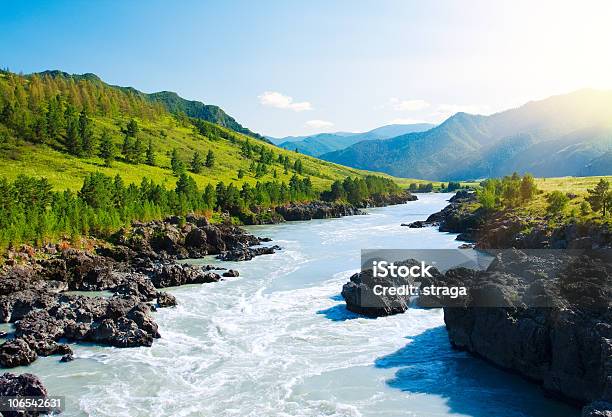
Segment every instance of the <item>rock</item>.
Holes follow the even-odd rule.
[[[200,284],[205,283],[218,282],[221,278],[218,274],[209,271],[205,271],[200,267],[192,265],[180,264],[154,264],[148,274],[155,288],[163,288],[191,284]]]
[[[285,205],[276,207],[275,211],[283,217],[286,221],[302,221],[316,219],[336,218],[346,216],[365,214],[363,211],[356,207],[348,204],[332,202],[315,201],[306,203],[292,203]]]
[[[237,277],[239,276],[239,272],[236,270],[230,269],[222,274],[223,277]]]
[[[268,254],[272,254],[281,249],[282,248],[277,245],[269,247],[258,247],[254,248],[248,247],[243,247],[243,248],[225,252],[218,256],[218,259],[225,261],[243,261],[250,260],[257,256]]]
[[[10,373],[5,373],[0,376],[0,397],[48,397],[48,392],[39,378],[32,374],[28,373],[17,375]],[[45,412],[41,412],[27,411],[23,412],[19,411],[3,411],[2,414],[5,417],[33,417],[48,414]]]
[[[407,224],[402,224],[402,226],[406,226],[410,228],[421,228],[429,226],[431,226],[432,225],[424,221],[417,221]]]
[[[160,308],[176,306],[177,305],[177,301],[174,295],[171,294],[167,292],[158,292],[157,295],[157,303]]]
[[[612,393],[612,367],[608,364],[612,354],[612,264],[599,256],[588,257],[559,252],[555,253],[503,251],[486,271],[479,272],[463,269],[450,270],[443,277],[449,283],[449,273],[454,279],[454,284],[460,283],[468,288],[469,297],[462,300],[462,305],[444,307],[444,315],[450,341],[457,348],[466,350],[486,359],[500,367],[512,370],[535,381],[539,381],[547,391],[571,401],[584,404],[602,399],[609,400]]]
[[[583,408],[582,411],[581,417],[612,417],[612,403],[604,401],[596,401],[588,405]]]
[[[61,357],[60,362],[64,363],[73,361],[74,360],[74,356],[73,353],[68,353]]]
[[[0,347],[0,364],[2,367],[9,368],[20,366],[28,365],[36,360],[38,355],[36,353],[24,339],[14,339],[4,342]]]
[[[142,274],[132,274],[125,278],[123,283],[114,288],[115,293],[120,295],[137,297],[141,301],[145,302],[154,300],[157,296],[157,292],[155,287],[151,280],[146,276]]]
[[[352,312],[370,317],[377,317],[391,315],[406,312],[410,303],[411,293],[395,294],[376,294],[373,287],[379,285],[384,288],[408,286],[416,284],[412,278],[373,277],[373,271],[370,269],[355,274],[351,276],[350,281],[343,286],[341,294],[345,300],[348,310]],[[407,266],[420,265],[420,262],[413,260],[409,260],[401,262],[394,262],[398,266],[403,265]],[[435,275],[439,275],[439,273],[434,267],[429,272]]]

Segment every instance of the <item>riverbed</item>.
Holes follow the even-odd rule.
[[[195,285],[170,289],[180,305],[153,313],[162,337],[150,347],[123,349],[82,344],[74,345],[75,361],[61,364],[58,357],[41,358],[29,367],[17,368],[14,372],[31,372],[40,376],[52,395],[66,396],[65,416],[241,416],[453,416],[558,417],[579,415],[578,410],[546,398],[538,387],[449,346],[441,309],[412,309],[400,315],[375,319],[360,317],[347,311],[340,295],[341,287],[359,267],[360,249],[399,248],[413,249],[458,248],[454,234],[440,233],[436,228],[410,229],[399,224],[423,219],[445,206],[450,194],[419,194],[419,200],[401,205],[367,210],[369,215],[249,227],[253,234],[270,237],[283,250],[245,262],[221,262],[211,259],[189,261],[195,263],[213,263],[240,271],[240,277],[213,284]]]

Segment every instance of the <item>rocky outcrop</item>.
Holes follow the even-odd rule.
[[[612,263],[607,254],[590,256],[569,253],[533,254],[517,251],[503,251],[486,271],[475,271],[464,268],[448,271],[440,281],[448,285],[462,285],[468,288],[469,297],[458,300],[455,305],[444,307],[445,321],[451,343],[457,348],[466,350],[486,359],[503,368],[510,369],[541,384],[548,392],[577,404],[587,404],[593,401],[612,401]],[[594,411],[588,411],[586,415],[599,415]],[[597,405],[591,410],[599,410]]]
[[[277,244],[273,246],[265,247],[251,247],[236,249],[230,251],[224,252],[216,257],[219,259],[226,261],[243,261],[250,260],[257,256],[269,254],[272,254],[281,249]]]
[[[431,214],[425,221],[416,221],[406,225],[411,228],[419,228],[431,226],[437,226],[441,232],[460,233],[458,240],[473,241],[476,237],[475,235],[484,220],[485,214],[483,210],[474,210],[470,203],[476,202],[476,195],[472,192],[461,190],[449,199],[449,204],[439,212]]]
[[[365,214],[361,209],[349,204],[330,202],[315,201],[308,203],[292,203],[274,208],[276,211],[285,221],[305,221],[315,219],[323,219]]]
[[[380,195],[374,195],[358,204],[322,201],[316,201],[301,203],[292,203],[276,207],[274,211],[286,221],[303,221],[315,219],[323,219],[366,214],[362,209],[366,208],[402,204],[411,201],[417,200],[416,196],[407,191],[398,194]]]
[[[5,373],[0,376],[0,397],[39,397],[44,398],[48,396],[48,392],[39,378],[34,375],[27,373],[17,375],[10,373]],[[33,417],[46,414],[46,412],[23,411],[3,411],[1,414],[6,417]]]
[[[386,316],[405,312],[409,308],[411,295],[410,292],[398,293],[383,292],[387,288],[398,288],[415,284],[414,279],[410,278],[374,276],[372,269],[367,269],[351,276],[350,281],[343,285],[341,294],[345,301],[348,310],[352,312],[370,317],[375,317]],[[401,262],[396,262],[396,266],[409,266],[420,265],[420,262],[413,260],[408,260]],[[437,277],[440,273],[435,268],[431,268],[431,273]]]
[[[158,292],[157,295],[157,303],[159,307],[172,307],[177,305],[177,301],[175,297],[171,294],[167,292]]]
[[[259,246],[262,240],[232,225],[212,225],[204,218],[189,216],[185,219],[171,217],[166,221],[134,225],[134,230],[121,232],[115,237],[118,245],[100,245],[95,252],[57,247],[47,247],[37,250],[26,248],[0,268],[0,322],[15,323],[15,330],[10,339],[0,345],[0,365],[4,367],[27,365],[39,356],[62,355],[64,361],[72,360],[72,349],[59,341],[86,341],[119,347],[150,346],[160,335],[151,313],[156,307],[176,306],[176,300],[171,294],[158,292],[159,288],[216,282],[223,278],[211,267],[176,263],[174,259],[186,256],[202,256],[210,254],[223,254],[238,260],[247,259],[279,249]],[[81,296],[62,294],[67,290],[95,291],[106,290],[115,293],[111,298]],[[238,276],[238,271],[227,271],[228,276]]]
[[[123,230],[116,234],[115,240],[119,245],[124,246],[134,253],[147,256],[152,259],[175,259],[198,258],[209,255],[217,255],[227,251],[243,249],[260,244],[260,239],[238,227],[228,224],[211,224],[205,217],[187,216],[186,218],[174,217],[169,218],[164,221],[154,221],[147,223],[135,223],[131,229]],[[123,258],[130,256],[129,252],[121,251],[115,256]]]

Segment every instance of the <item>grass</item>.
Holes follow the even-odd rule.
[[[535,178],[536,184],[539,191],[537,195],[523,206],[513,209],[516,213],[527,216],[536,217],[543,217],[547,215],[547,209],[548,203],[546,199],[547,195],[553,191],[560,191],[564,193],[574,195],[558,218],[565,219],[575,218],[581,221],[599,223],[612,222],[612,217],[603,218],[602,214],[593,212],[586,214],[581,213],[580,206],[588,195],[587,190],[595,187],[602,178],[612,183],[612,176],[596,176],[592,177],[569,177]],[[476,204],[471,208],[474,210],[480,206]]]
[[[241,153],[241,145],[222,138],[209,138],[201,135],[191,126],[182,126],[173,117],[165,116],[153,121],[149,120],[137,120],[141,130],[139,134],[145,145],[151,140],[156,152],[156,166],[138,165],[129,164],[117,159],[111,168],[105,167],[99,157],[85,158],[77,158],[62,151],[61,146],[38,145],[10,142],[0,143],[0,175],[12,180],[20,174],[47,178],[55,189],[60,190],[68,189],[77,190],[81,187],[83,177],[92,172],[99,172],[113,176],[119,173],[127,183],[139,183],[144,176],[169,187],[174,186],[176,178],[170,169],[170,152],[176,147],[182,160],[188,165],[194,152],[198,150],[204,159],[209,149],[215,153],[215,165],[211,168],[204,167],[200,174],[191,174],[200,187],[221,181],[228,183],[233,182],[239,185],[245,182],[254,184],[258,181],[273,181],[272,169],[276,169],[278,180],[287,182],[294,173],[291,169],[284,175],[282,164],[274,163],[265,176],[256,179],[249,169],[252,159],[246,159]],[[341,180],[348,176],[364,176],[373,172],[360,170],[339,165],[279,148],[253,138],[249,138],[252,144],[262,145],[274,150],[275,154],[289,155],[292,163],[299,157],[302,161],[305,175],[310,176],[315,189],[319,191],[327,189],[334,180]],[[127,118],[122,120],[94,117],[94,129],[97,137],[103,129],[109,129],[118,151],[124,139],[120,129],[128,122]],[[391,178],[401,186],[406,188],[412,182],[420,183],[425,181],[392,177],[386,174],[376,173],[387,178]],[[243,179],[237,179],[237,173],[240,168],[246,173]],[[232,132],[235,137],[241,141],[245,140],[246,136]]]

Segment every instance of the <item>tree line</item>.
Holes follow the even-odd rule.
[[[144,177],[139,185],[125,184],[121,176],[110,177],[100,173],[94,173],[85,177],[81,188],[77,193],[67,190],[62,192],[54,191],[47,180],[21,175],[14,180],[0,179],[0,248],[23,243],[40,243],[65,237],[90,236],[105,238],[120,228],[129,225],[133,220],[145,221],[160,219],[169,215],[182,215],[193,212],[199,213],[216,211],[227,213],[247,223],[255,223],[262,208],[271,207],[291,202],[309,201],[323,197],[333,200],[343,199],[355,203],[376,193],[386,193],[398,191],[388,179],[371,176],[334,182],[331,189],[321,194],[314,191],[310,177],[299,178],[295,173],[288,182],[280,181],[257,182],[254,186],[247,183],[238,186],[221,182],[200,189],[192,177],[184,172],[179,175],[175,188],[169,189]]]

